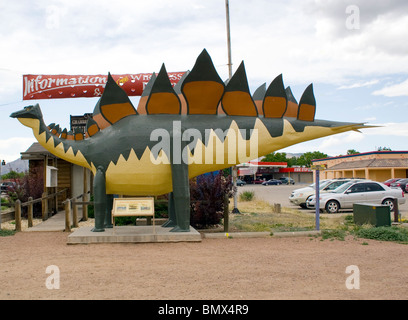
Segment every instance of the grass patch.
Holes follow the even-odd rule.
[[[0,237],[13,236],[16,232],[17,231],[11,230],[1,229],[0,232]]]
[[[253,191],[245,191],[239,194],[239,199],[244,202],[246,202],[254,200],[255,196],[255,192]]]
[[[366,228],[358,229],[355,233],[356,236],[360,238],[369,239],[380,241],[389,241],[401,243],[408,244],[408,230],[403,228],[392,226],[394,227],[388,227]]]
[[[321,234],[322,238],[322,240],[327,240],[327,239],[344,241],[347,234],[348,233],[344,230],[339,229],[337,230],[323,230]]]
[[[265,201],[254,199],[251,201],[241,201],[241,198],[238,204],[241,214],[231,214],[229,221],[230,232],[272,232],[290,232],[315,230],[315,214],[301,210],[283,207],[281,213],[274,213],[274,206]],[[320,220],[321,240],[332,240],[344,241],[347,236],[353,236],[356,238],[369,239],[381,241],[391,241],[404,244],[408,244],[408,229],[396,226],[390,227],[375,227],[368,225],[358,226],[354,224],[353,215],[336,215],[320,214]],[[229,210],[233,209],[232,203]],[[367,241],[362,244],[367,245]]]

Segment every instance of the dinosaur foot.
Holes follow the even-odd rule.
[[[175,227],[176,225],[176,223],[172,220],[168,219],[170,220],[167,220],[163,225],[162,223],[162,227],[166,228],[171,227]]]
[[[176,226],[171,230],[169,231],[172,232],[189,232],[190,230],[189,226],[187,229],[184,229],[178,226]]]
[[[90,230],[93,232],[103,232],[106,230],[103,228],[95,228],[97,227],[93,228]]]

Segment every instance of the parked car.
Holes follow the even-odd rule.
[[[6,181],[2,183],[0,187],[0,192],[8,192],[9,188],[14,186],[16,184],[13,182]]]
[[[401,188],[405,193],[405,189],[408,182],[408,179],[401,179],[399,180],[390,184],[391,188]]]
[[[282,184],[287,184],[287,185],[291,184],[294,185],[295,183],[295,181],[291,178],[285,177],[283,177],[278,179],[282,181]]]
[[[393,210],[394,204],[394,199],[398,199],[398,204],[404,204],[406,200],[402,191],[398,189],[388,187],[381,183],[373,181],[361,181],[357,182],[353,181],[344,184],[331,192],[321,194],[319,204],[320,208],[325,210],[329,213],[336,213],[343,209],[352,209],[355,203],[378,204],[389,205],[391,210]],[[313,196],[307,200],[307,207],[311,209],[315,207],[317,197]]]
[[[391,183],[398,182],[396,181],[401,180],[401,178],[391,178],[393,179],[389,179],[384,182],[383,182],[386,186],[390,187],[391,185]]]
[[[306,208],[306,202],[310,196],[314,195],[316,190],[315,183],[307,187],[294,190],[289,197],[289,201],[294,205],[298,205],[302,208]],[[330,191],[334,190],[343,184],[352,181],[352,179],[331,179],[320,182],[319,187],[320,193],[330,192]]]
[[[281,185],[282,183],[282,181],[281,180],[273,179],[269,179],[271,180],[265,181],[261,184],[265,186],[272,185]]]
[[[241,186],[246,185],[246,182],[242,180],[238,179],[237,180],[237,186]]]

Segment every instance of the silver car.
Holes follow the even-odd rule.
[[[329,213],[336,213],[343,209],[352,209],[355,203],[379,204],[388,205],[392,211],[393,210],[394,204],[394,199],[398,199],[398,204],[404,204],[406,200],[402,191],[402,190],[390,188],[381,183],[373,181],[362,181],[358,182],[350,182],[343,185],[331,192],[322,194],[320,196],[320,200],[319,204],[321,209],[325,209]],[[311,209],[315,208],[316,200],[315,196],[312,196],[307,202],[307,207]]]

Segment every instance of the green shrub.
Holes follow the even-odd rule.
[[[14,230],[10,230],[0,229],[0,237],[12,236],[13,235],[16,233]]]
[[[356,236],[361,238],[370,239],[381,241],[392,241],[397,242],[408,243],[408,230],[402,228],[396,227],[379,227],[375,228],[370,228],[360,229],[356,231]]]
[[[255,192],[253,191],[245,191],[239,194],[239,196],[240,200],[243,201],[251,201],[253,200],[255,196]]]

